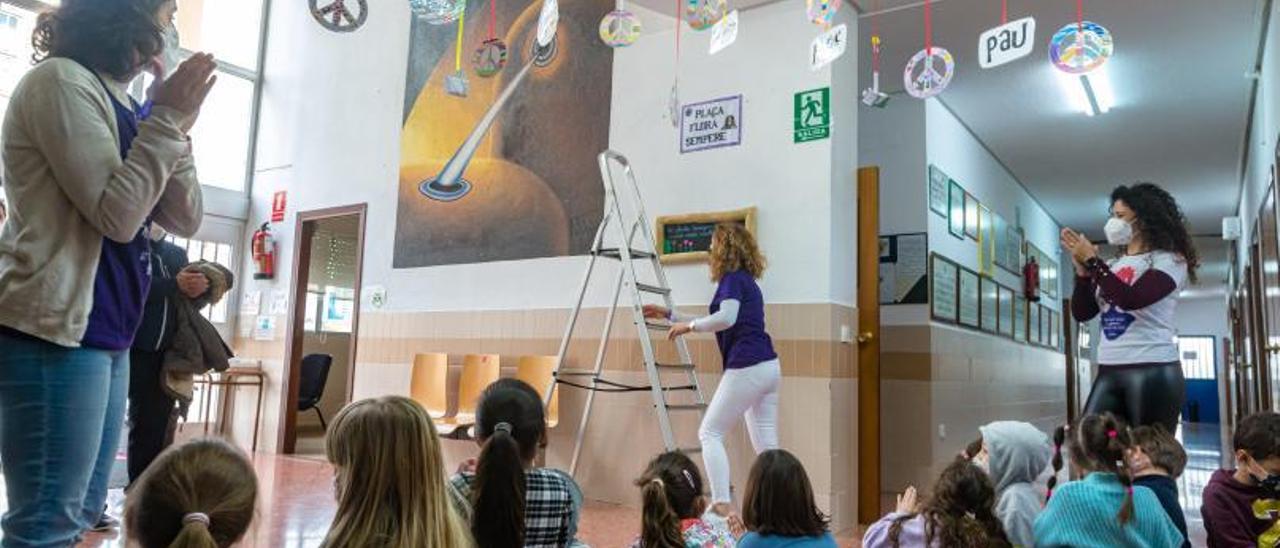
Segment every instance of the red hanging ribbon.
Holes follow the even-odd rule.
[[[932,56],[932,28],[931,5],[930,0],[924,0],[924,15],[925,37],[926,55]]]
[[[496,6],[495,4],[496,0],[490,0],[488,29],[489,39],[493,39],[496,38]]]
[[[680,56],[680,37],[684,19],[681,10],[682,0],[675,0],[676,13],[675,51],[676,71],[678,75],[678,67]]]
[[[873,72],[878,73],[880,69],[879,20],[879,13],[880,4],[879,0],[873,0],[872,27],[872,37],[873,47],[872,52],[873,56],[872,60],[873,68]]]
[[[1003,25],[1008,23],[1008,0],[1002,0],[1001,19],[1001,24]]]
[[[1077,0],[1077,15],[1078,33],[1082,35],[1083,33],[1083,0]]]

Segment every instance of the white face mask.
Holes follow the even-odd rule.
[[[1133,235],[1133,229],[1131,223],[1116,217],[1111,217],[1104,226],[1104,232],[1110,245],[1126,245],[1131,242]]]
[[[990,475],[990,469],[989,456],[985,453],[980,453],[972,459],[971,463],[988,475]]]
[[[160,56],[160,60],[163,65],[164,72],[166,79],[175,72],[182,61],[180,47],[180,38],[175,25],[170,25],[163,31],[164,39],[164,48]]]

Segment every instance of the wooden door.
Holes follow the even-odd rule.
[[[878,191],[879,171],[878,167],[865,167],[858,170],[857,219],[858,270],[857,277],[858,335],[858,367],[857,382],[858,404],[858,523],[867,524],[873,523],[880,518],[880,338],[879,284],[879,200]]]
[[[1263,318],[1265,328],[1261,334],[1261,340],[1265,341],[1264,348],[1265,353],[1258,362],[1259,371],[1258,378],[1261,410],[1273,409],[1274,396],[1273,379],[1276,372],[1280,370],[1280,300],[1280,235],[1277,231],[1276,189],[1273,184],[1268,190],[1264,203],[1259,214],[1261,260],[1255,264],[1259,266],[1255,271],[1261,278],[1261,290],[1258,295],[1262,302]]]
[[[1248,414],[1261,410],[1262,396],[1260,377],[1261,365],[1268,357],[1267,331],[1264,316],[1263,284],[1261,273],[1261,251],[1259,243],[1259,230],[1255,224],[1253,243],[1250,247],[1251,263],[1248,269],[1249,276],[1248,307],[1251,358],[1246,364],[1246,368],[1244,372],[1245,382],[1248,392]]]

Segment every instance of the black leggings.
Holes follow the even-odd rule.
[[[1085,414],[1099,414],[1108,411],[1132,426],[1162,424],[1170,434],[1175,432],[1185,395],[1185,384],[1181,364],[1177,362],[1117,365],[1100,365],[1085,407]]]

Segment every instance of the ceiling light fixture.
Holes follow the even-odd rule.
[[[1107,69],[1103,68],[1084,74],[1071,74],[1055,70],[1060,85],[1066,94],[1073,108],[1091,117],[1109,112],[1114,105],[1114,94]]]

